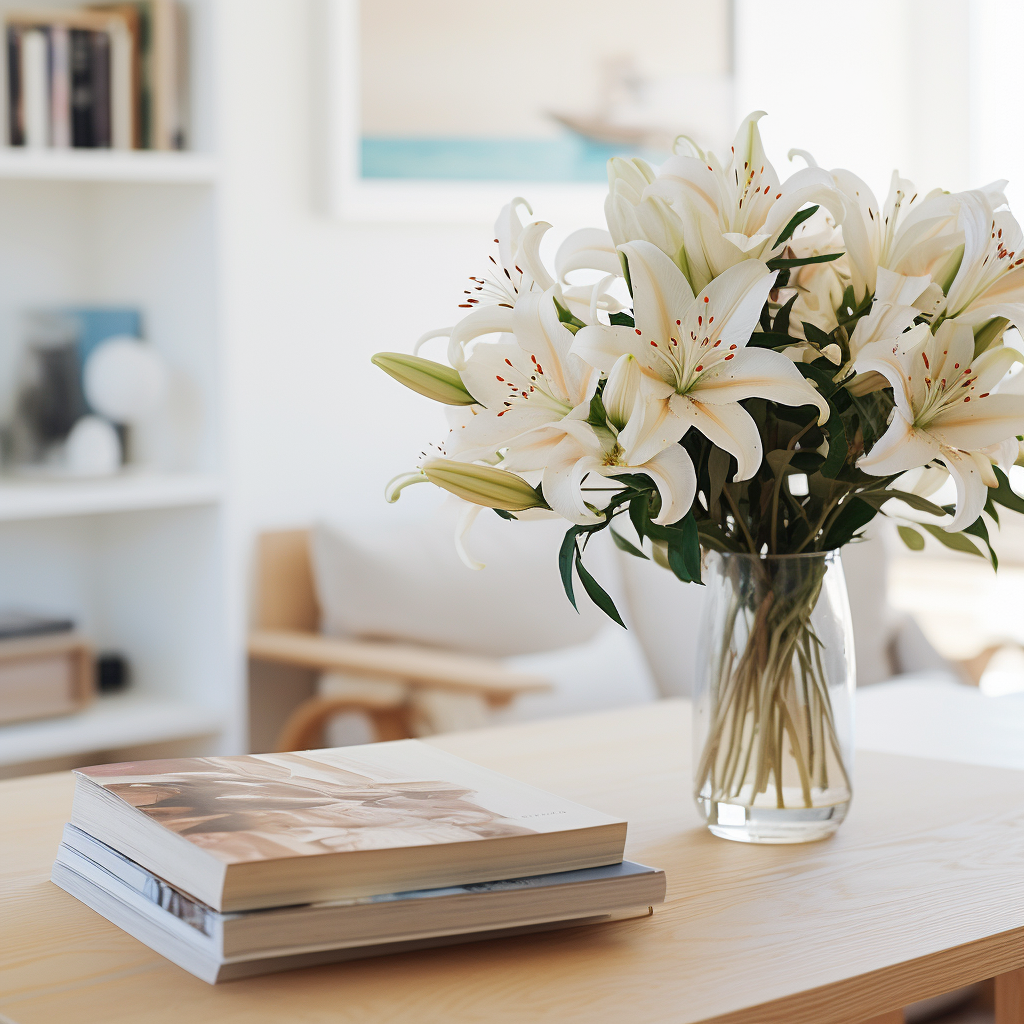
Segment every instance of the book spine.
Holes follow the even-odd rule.
[[[133,47],[131,34],[126,23],[119,18],[113,25],[110,32],[111,141],[114,149],[127,150],[133,148],[135,115],[134,106],[133,65]]]
[[[96,146],[93,113],[94,98],[93,89],[91,32],[80,29],[72,29],[69,34],[70,38],[69,54],[71,93],[71,100],[70,104],[72,145],[77,148],[92,148]]]
[[[149,4],[141,2],[138,7],[138,37],[137,41],[138,59],[138,147],[144,149],[155,149],[153,123],[153,19]]]
[[[181,150],[188,148],[191,133],[190,114],[190,60],[188,12],[182,3],[175,3],[174,8],[175,15],[174,20],[175,32],[174,45],[175,105],[176,122],[173,141],[174,148]]]
[[[51,145],[56,148],[68,148],[71,144],[69,54],[69,37],[67,27],[60,25],[53,25],[50,31],[51,56],[50,77],[50,101]]]
[[[151,17],[152,121],[152,147],[159,150],[169,150],[174,148],[174,135],[177,122],[174,42],[175,28],[174,0],[152,0],[149,5]]]
[[[112,145],[111,90],[111,35],[105,31],[95,31],[90,34],[92,57],[92,79],[93,99],[92,112],[95,147],[108,148]]]
[[[25,141],[22,116],[21,89],[21,47],[20,43],[21,29],[16,26],[8,26],[6,34],[7,46],[8,96],[8,138],[11,146],[23,146]]]
[[[24,134],[24,145],[29,148],[39,149],[48,147],[49,141],[48,51],[47,31],[41,28],[33,28],[21,34],[21,87]]]

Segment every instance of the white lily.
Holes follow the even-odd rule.
[[[521,298],[513,308],[493,308],[484,327],[510,335],[512,340],[477,343],[463,360],[460,373],[464,385],[479,405],[453,410],[448,417],[453,429],[445,448],[448,455],[466,461],[495,460],[497,452],[525,434],[543,451],[552,448],[561,437],[556,425],[569,416],[586,418],[601,374],[570,351],[574,340],[573,334],[560,320],[554,303],[555,287],[544,293],[531,293]]]
[[[514,306],[518,296],[534,289],[545,292],[554,283],[539,257],[540,240],[551,226],[548,222],[532,222],[524,227],[518,215],[518,208],[523,207],[532,215],[532,209],[525,199],[518,197],[502,207],[494,225],[495,243],[498,247],[498,258],[489,257],[490,266],[482,276],[472,276],[460,308],[470,309],[479,305],[491,305]]]
[[[607,417],[606,425],[596,428],[589,423],[577,420],[564,422],[565,435],[552,452],[544,469],[542,490],[550,506],[564,518],[581,525],[600,522],[603,516],[585,497],[584,481],[592,474],[612,478],[623,474],[644,473],[656,483],[661,500],[661,508],[654,522],[661,525],[675,523],[690,510],[696,491],[696,475],[691,459],[680,444],[664,442],[657,427],[661,412],[656,401],[643,393],[641,368],[632,353],[620,357],[611,371],[603,395]]]
[[[577,334],[572,350],[596,367],[608,372],[622,355],[633,353],[642,369],[645,393],[655,401],[644,419],[649,440],[663,448],[681,439],[691,425],[738,460],[737,481],[752,477],[762,461],[762,445],[755,422],[738,403],[747,398],[762,397],[791,406],[816,405],[821,424],[830,416],[828,404],[784,355],[764,348],[746,347],[776,277],[760,260],[746,260],[724,272],[695,297],[684,274],[662,251],[650,243],[638,242],[620,247],[627,260],[633,293],[635,328],[605,325],[583,327]]]
[[[974,358],[974,335],[969,325],[945,320],[933,336],[927,324],[919,325],[893,341],[874,343],[864,348],[856,365],[857,373],[878,372],[892,384],[896,406],[890,425],[868,453],[858,461],[858,467],[872,476],[890,476],[940,461],[954,479],[957,491],[956,514],[945,528],[954,532],[974,523],[986,503],[986,485],[996,485],[988,450],[1024,432],[1024,397],[1008,394],[992,394],[1011,366],[1022,357],[1018,351],[1001,346],[994,347]]]
[[[576,270],[595,270],[621,277],[622,271],[617,245],[639,240],[652,242],[673,259],[678,260],[684,242],[682,222],[666,201],[658,197],[644,198],[644,189],[657,178],[654,170],[645,160],[614,157],[608,161],[609,192],[604,207],[608,230],[585,228],[571,233],[560,246],[555,257],[556,276],[563,285],[567,284],[567,275]]]
[[[958,224],[963,233],[963,258],[948,288],[943,314],[975,328],[996,317],[1004,318],[1017,327],[1024,326],[1024,240],[1020,226],[1008,209],[999,209],[1006,201],[1001,189],[1006,182],[996,182],[984,189],[961,193],[951,197],[958,201],[959,217]]]
[[[842,224],[842,235],[856,302],[877,292],[880,267],[900,277],[898,285],[890,279],[887,300],[915,306],[920,312],[933,314],[942,299],[941,283],[948,279],[957,260],[964,233],[957,228],[958,206],[955,198],[937,189],[922,197],[913,184],[894,171],[885,203],[880,205],[868,185],[849,171],[834,168],[831,174],[836,185],[847,201],[847,215]]]
[[[713,153],[704,153],[691,144],[691,155],[676,155],[663,164],[656,179],[643,191],[644,198],[660,197],[668,201],[682,220],[686,234],[684,270],[693,289],[699,289],[737,263],[750,259],[766,261],[782,253],[786,245],[777,240],[793,216],[807,203],[816,203],[828,209],[837,220],[842,220],[846,207],[828,172],[817,167],[801,169],[782,184],[764,152],[757,124],[765,112],[757,111],[746,117],[737,134],[727,162],[723,164]]]

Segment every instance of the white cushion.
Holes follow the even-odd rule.
[[[460,562],[453,543],[457,510],[444,506],[435,516],[413,524],[349,523],[342,528],[319,524],[311,534],[311,553],[324,633],[342,636],[391,638],[494,657],[503,657],[576,646],[593,638],[608,620],[589,601],[577,581],[579,613],[574,610],[564,594],[557,566],[557,553],[567,525],[560,521],[509,522],[486,510],[478,518],[467,544],[475,557],[488,566],[475,572]],[[586,562],[592,573],[621,605],[618,563],[606,537],[600,537],[587,549]]]
[[[516,656],[505,660],[506,666],[512,669],[541,675],[553,684],[551,692],[523,695],[507,707],[491,712],[494,724],[526,721],[620,708],[656,700],[659,694],[634,634],[610,622],[590,642],[564,650]]]

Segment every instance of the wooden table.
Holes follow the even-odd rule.
[[[627,856],[667,870],[670,900],[650,918],[304,970],[211,987],[165,961],[51,884],[47,877],[71,803],[72,781],[66,773],[0,783],[0,1012],[19,1024],[133,1024],[194,1021],[221,1024],[380,1022],[521,1024],[525,1022],[779,1024],[853,1024],[870,1019],[898,1021],[902,1005],[997,975],[999,1024],[1024,1024],[1024,772],[866,753],[858,757],[853,811],[835,838],[814,845],[783,847],[748,846],[717,840],[702,827],[689,797],[689,705],[673,701],[620,712],[435,738],[437,746],[630,820]]]

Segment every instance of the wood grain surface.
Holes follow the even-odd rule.
[[[381,1022],[521,1024],[528,1021],[591,1024],[858,1024],[958,986],[1024,968],[1024,773],[867,753],[857,755],[855,800],[849,818],[833,839],[805,846],[750,846],[717,840],[702,827],[689,795],[689,708],[685,702],[665,702],[623,711],[434,738],[431,743],[497,770],[630,820],[626,856],[667,870],[670,899],[650,918],[298,971],[211,987],[176,968],[52,885],[47,877],[71,803],[71,777],[63,774],[0,782],[0,1012],[19,1024],[131,1024],[196,1020],[232,1024]],[[1008,1012],[1006,979],[1001,1024],[1023,1024]]]

